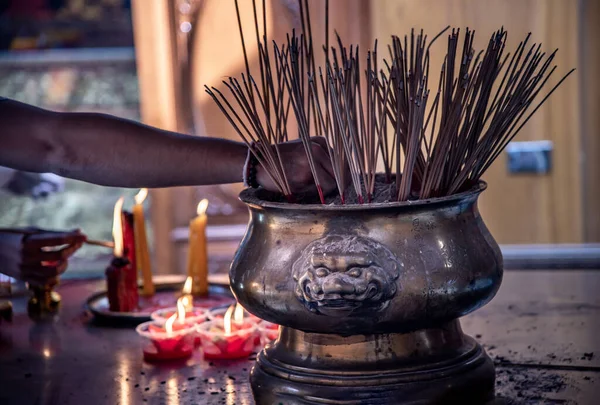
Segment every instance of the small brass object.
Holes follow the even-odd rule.
[[[49,286],[37,287],[39,286],[30,286],[30,290],[32,294],[28,302],[28,313],[31,319],[42,319],[53,316],[59,311],[61,300],[61,296]]]

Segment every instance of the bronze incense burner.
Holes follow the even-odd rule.
[[[363,205],[302,205],[271,202],[261,199],[260,190],[243,191],[240,198],[248,205],[251,217],[247,232],[232,264],[230,275],[234,294],[244,307],[261,318],[282,325],[278,339],[261,351],[250,376],[256,401],[260,404],[481,404],[494,398],[494,365],[479,344],[462,332],[458,318],[479,308],[491,300],[500,286],[503,271],[501,252],[477,211],[477,198],[486,186],[482,181],[470,191],[438,199]]]

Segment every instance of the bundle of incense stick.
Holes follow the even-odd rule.
[[[216,88],[205,86],[207,91],[285,197],[293,199],[278,145],[290,138],[287,124],[295,124],[303,144],[321,202],[325,203],[313,156],[311,136],[325,136],[340,198],[344,204],[348,182],[353,188],[359,203],[371,202],[374,194],[378,161],[383,166],[385,182],[393,189],[394,200],[402,201],[451,195],[473,187],[498,156],[540,107],[574,70],[569,71],[552,88],[548,83],[556,69],[553,63],[557,50],[548,55],[541,51],[541,44],[530,44],[530,34],[521,42],[514,53],[505,52],[507,32],[502,28],[491,35],[486,49],[477,53],[473,47],[474,32],[467,28],[461,41],[460,29],[452,29],[447,40],[447,48],[434,95],[430,95],[430,52],[432,44],[450,28],[445,28],[430,41],[422,31],[402,37],[393,36],[388,49],[388,57],[378,61],[377,40],[366,56],[366,68],[361,68],[359,46],[346,47],[338,35],[337,46],[329,46],[328,0],[325,4],[325,66],[316,68],[308,0],[298,0],[302,32],[298,36],[294,30],[283,44],[273,43],[271,55],[267,38],[265,0],[262,1],[263,30],[261,39],[255,0],[254,19],[260,70],[257,81],[250,70],[237,0],[236,8],[246,70],[241,79],[231,78],[223,82],[231,94],[226,96]]]

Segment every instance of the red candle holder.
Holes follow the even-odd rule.
[[[194,307],[186,310],[185,323],[191,325],[201,324],[208,320],[208,310],[203,308]],[[151,315],[152,319],[160,323],[166,322],[169,318],[177,313],[177,308],[174,307],[156,310]],[[193,332],[191,332],[195,347],[197,347],[202,343],[195,327]]]
[[[136,331],[139,335],[151,341],[143,348],[144,360],[151,362],[187,359],[193,354],[194,344],[194,335],[196,324],[188,322],[181,323],[175,322],[172,327],[172,331],[167,331],[165,327],[166,323],[157,321],[148,321],[137,326]]]
[[[208,312],[207,316],[209,320],[223,322],[224,317],[229,307],[221,307],[217,308],[214,308]],[[264,320],[250,313],[244,309],[243,312],[243,321],[249,324],[253,324],[257,325]],[[257,329],[255,336],[255,346],[261,345],[261,338],[260,334]],[[240,325],[238,322],[237,324],[234,317],[232,321],[239,327]],[[235,308],[237,308],[238,303]]]
[[[254,351],[256,344],[256,323],[249,320],[246,320],[239,325],[232,321],[230,334],[225,332],[224,323],[222,319],[216,319],[197,325],[197,330],[200,337],[205,359],[238,359],[247,357]]]
[[[258,331],[260,335],[260,343],[263,347],[267,344],[278,338],[279,334],[280,326],[276,324],[262,320],[257,326]]]

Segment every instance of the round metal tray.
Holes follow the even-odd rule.
[[[110,311],[107,294],[106,290],[95,293],[88,298],[85,304],[85,308],[93,314],[95,320],[115,324],[125,323],[130,324],[137,324],[151,320],[151,313],[158,309],[175,306],[177,298],[181,297],[181,292],[183,285],[183,280],[178,282],[156,280],[155,284],[156,294],[150,298],[145,298],[140,295],[140,310],[135,312],[118,312]],[[228,279],[215,278],[209,277],[209,293],[208,297],[198,298],[194,298],[194,306],[209,308],[228,306],[235,302],[228,283]]]

